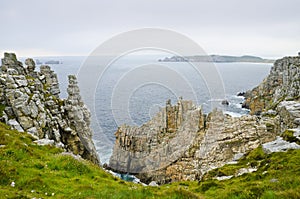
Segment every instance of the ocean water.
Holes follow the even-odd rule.
[[[85,74],[85,79],[81,79],[80,86],[82,97],[92,113],[92,127],[94,131],[94,141],[102,163],[107,163],[112,152],[114,141],[114,134],[119,126],[125,123],[131,125],[135,125],[139,126],[147,121],[163,107],[169,98],[174,105],[179,97],[189,100],[193,100],[196,105],[201,106],[206,114],[215,107],[221,108],[227,113],[237,117],[244,114],[248,114],[248,110],[241,108],[243,97],[238,97],[237,93],[251,89],[260,83],[269,73],[272,64],[260,63],[220,63],[209,65],[215,69],[202,72],[203,68],[195,68],[190,63],[176,62],[157,62],[158,59],[164,57],[164,55],[128,55],[115,60],[109,64],[104,72],[98,77],[95,91],[84,84],[90,81],[89,74]],[[49,60],[59,60],[63,64],[51,65],[52,70],[56,71],[60,83],[61,97],[66,98],[67,96],[66,90],[68,85],[67,80],[67,75],[80,73],[82,68],[87,66],[86,57],[39,57],[38,59],[43,62]],[[221,101],[225,99],[229,100],[229,105],[225,106],[221,105]],[[97,58],[94,64],[98,65]],[[98,60],[101,69],[101,61]]]

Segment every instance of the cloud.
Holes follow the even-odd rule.
[[[190,0],[185,1],[179,0],[158,0],[144,1],[136,0],[102,1],[92,0],[40,1],[30,0],[26,1],[2,0],[0,4],[1,32],[0,42],[1,50],[14,49],[23,55],[47,53],[57,53],[57,55],[86,55],[99,45],[100,43],[114,35],[129,30],[146,27],[157,27],[171,29],[186,34],[203,46],[210,53],[218,53],[237,54],[249,52],[259,55],[276,56],[297,52],[300,45],[300,14],[299,10],[300,2],[296,0],[276,1],[267,0],[263,1],[254,0],[250,1],[242,1],[234,0],[222,1],[212,0],[208,1]]]

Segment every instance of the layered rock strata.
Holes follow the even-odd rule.
[[[261,144],[276,139],[276,132],[277,120],[267,118],[262,120],[255,116],[248,115],[237,118],[222,113],[222,111],[215,110],[208,115],[203,114],[201,108],[196,106],[190,101],[179,100],[177,104],[172,106],[168,101],[165,108],[149,121],[140,127],[121,126],[116,133],[116,141],[109,165],[114,171],[136,174],[142,181],[147,182],[155,181],[161,184],[177,181],[186,180],[200,180],[203,174],[212,169],[222,166],[227,163],[236,160],[244,154],[257,147]]]
[[[245,108],[249,108],[251,110],[251,114],[261,114],[261,113],[271,109],[275,109],[280,102],[285,101],[299,101],[300,95],[300,56],[293,57],[285,57],[276,61],[271,69],[270,74],[264,79],[262,83],[250,91],[245,93],[246,99],[243,105]]]
[[[35,62],[31,59],[26,59],[24,68],[22,63],[18,61],[15,54],[9,53],[5,53],[2,63],[0,74],[0,97],[1,107],[3,107],[2,120],[15,129],[21,132],[27,132],[31,134],[37,139],[48,139],[53,140],[56,145],[65,149],[65,150],[81,156],[92,161],[98,165],[100,162],[95,147],[92,140],[92,131],[90,127],[90,113],[82,101],[75,76],[69,76],[68,99],[60,99],[59,96],[60,91],[57,76],[48,65],[44,65],[40,66],[40,72],[35,71]]]

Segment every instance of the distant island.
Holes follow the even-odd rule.
[[[60,64],[60,62],[55,60],[49,60],[51,61],[46,61],[45,64]]]
[[[63,63],[57,60],[47,60],[49,61],[45,61],[44,64],[60,64]],[[35,60],[35,61],[37,65],[41,65],[44,63],[38,59]]]
[[[243,62],[262,63],[273,63],[274,61],[275,60],[265,59],[261,58],[261,57],[245,55],[243,56],[234,56],[216,55],[196,55],[192,56],[179,56],[165,57],[164,59],[160,59],[157,61],[162,62],[209,62],[222,63],[239,62]]]

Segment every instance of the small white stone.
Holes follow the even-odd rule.
[[[158,185],[155,181],[151,181],[149,184],[149,186],[158,186]]]
[[[232,178],[234,176],[230,175],[232,176],[222,176],[214,178],[217,179],[219,181],[227,180]]]

